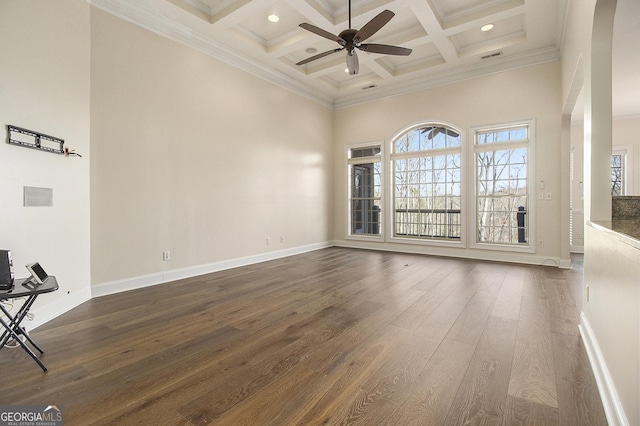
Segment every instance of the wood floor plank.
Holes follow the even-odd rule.
[[[501,281],[487,281],[488,277],[481,286],[476,291],[447,335],[448,338],[475,345],[483,332],[485,325],[495,301],[496,296],[501,284]]]
[[[557,391],[551,329],[551,317],[547,299],[540,299],[523,296],[514,357],[514,362],[510,378],[509,395],[523,399],[557,408]]]
[[[302,365],[298,365],[262,388],[260,392],[246,398],[216,418],[215,422],[221,424],[237,425],[248,424],[265,425],[277,418],[293,399],[298,399],[301,394],[313,394],[321,377],[317,372]],[[207,421],[199,423],[190,418],[191,423],[205,425],[211,423]]]
[[[487,323],[465,375],[451,406],[444,424],[449,425],[472,424],[501,424],[506,412],[506,400],[509,383],[509,374],[511,369],[518,322],[495,317],[490,317]]]
[[[518,398],[510,395],[507,399],[506,410],[506,414],[503,423],[504,426],[554,426],[559,424],[558,409],[544,404],[540,404],[532,401]]]
[[[396,402],[401,401],[405,396],[407,390],[427,362],[422,351],[412,344],[411,340],[407,339],[399,344],[389,356],[386,362],[376,370],[362,383],[361,388],[371,394]],[[440,343],[433,342],[433,349],[429,352],[434,353]]]
[[[145,413],[151,417],[171,416],[180,407],[203,395],[210,393],[212,389],[230,380],[235,376],[247,371],[278,353],[287,346],[295,342],[309,332],[308,328],[310,324],[321,324],[327,321],[326,317],[335,311],[332,309],[327,309],[309,318],[296,315],[288,316],[286,320],[273,330],[259,330],[255,333],[244,337],[252,337],[250,345],[242,340],[235,340],[235,345],[209,352],[205,352],[201,358],[188,357],[188,363],[183,366],[183,372],[178,375],[179,380],[172,383],[165,380],[162,388],[150,388],[147,395],[139,401],[131,402],[126,412],[118,413],[118,417],[131,418],[134,423],[136,418],[144,418]]]
[[[448,281],[444,280],[427,291],[410,307],[401,313],[391,324],[395,326],[412,330],[416,330],[438,307],[452,291],[454,287]]]
[[[334,370],[341,367],[346,362],[348,362],[350,354],[383,329],[382,324],[388,325],[397,315],[413,303],[412,297],[406,297],[388,303],[368,316],[342,332],[334,338],[324,343],[321,350],[310,355],[309,362],[313,365],[316,370],[325,374],[329,374]],[[422,294],[420,290],[410,289],[407,294]],[[410,333],[409,329],[406,333]]]
[[[595,381],[583,343],[579,336],[556,333],[552,333],[556,372],[556,380],[558,388],[558,402],[559,424],[571,426],[603,426],[607,425],[606,419]]]
[[[381,424],[400,425],[440,425],[444,423],[454,397],[465,374],[467,368],[475,350],[475,346],[451,340],[445,339],[404,394],[404,398],[399,400],[397,408],[385,419],[381,419]]]
[[[352,394],[346,403],[339,407],[326,424],[329,425],[367,425],[378,424],[378,418],[383,417],[382,413],[395,410],[395,404],[391,401],[387,400],[376,394],[371,394],[361,389]]]
[[[361,384],[369,377],[386,361],[390,359],[390,355],[396,351],[410,340],[412,333],[408,330],[391,327],[385,327],[381,333],[373,337],[367,345],[359,349],[356,356],[350,358],[344,363],[329,372],[330,381],[326,381],[322,390],[307,400],[303,405],[299,406],[294,416],[290,417],[286,423],[274,423],[277,424],[297,424],[301,425],[316,424],[326,424],[331,422],[334,416],[351,396],[361,391]]]
[[[412,424],[509,424],[605,425],[603,410],[584,349],[576,330],[581,276],[552,268],[334,247],[94,299],[29,333],[46,352],[42,357],[49,370],[45,375],[23,350],[3,348],[0,354],[2,381],[0,404],[63,404],[66,425],[116,424],[156,424],[179,425],[214,424],[298,425],[329,424],[401,425]]]
[[[532,319],[524,318],[519,321],[513,362],[508,391],[509,395],[537,403],[557,408],[557,394],[551,332],[547,328],[544,323],[538,322]]]
[[[513,266],[509,268],[503,284],[498,295],[491,313],[492,316],[515,320],[519,320],[521,302],[526,274],[526,270],[522,268]]]
[[[544,285],[545,278],[544,269],[543,267],[532,267],[529,271],[530,273],[525,276],[523,291],[523,295],[529,297],[533,298],[548,299],[547,291]]]
[[[571,290],[564,279],[553,279],[545,279],[544,285],[546,290],[549,295],[548,299],[551,316],[551,327],[553,332],[573,335],[578,336],[579,332],[577,325],[579,324],[579,312],[577,307]]]

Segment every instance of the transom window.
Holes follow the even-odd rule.
[[[409,131],[401,135],[394,141],[391,156],[393,187],[393,236],[433,240],[445,240],[461,241],[461,140],[459,131],[447,126],[436,124],[429,124]]]

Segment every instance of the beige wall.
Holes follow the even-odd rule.
[[[536,217],[536,234],[531,236],[533,242],[543,239],[545,247],[536,247],[535,254],[522,254],[505,252],[418,247],[414,245],[401,247],[397,244],[383,244],[382,248],[404,249],[441,254],[497,258],[507,260],[533,258],[535,262],[553,264],[560,259],[568,259],[569,253],[561,253],[560,230],[560,204],[569,200],[560,190],[561,79],[559,62],[555,62],[497,74],[437,88],[375,101],[362,105],[336,111],[334,133],[335,146],[334,159],[336,168],[334,184],[335,202],[335,240],[346,240],[346,183],[345,147],[352,144],[380,141],[388,143],[394,134],[404,128],[419,121],[430,120],[450,123],[465,131],[464,137],[468,140],[470,128],[521,120],[536,119],[536,130],[535,181],[530,185],[537,195],[539,181],[545,181],[544,193],[551,192],[552,201],[536,199],[536,212],[529,217]]]
[[[637,265],[640,251],[599,227],[588,225],[585,229],[584,283],[591,298],[583,300],[581,331],[600,389],[609,424],[629,424],[636,425],[640,423],[640,411],[637,403],[640,389],[638,341],[640,334],[640,300]],[[583,88],[585,108],[582,142],[584,153],[584,167],[585,219],[611,219],[605,213],[610,207],[610,199],[606,194],[610,183],[605,162],[610,165],[609,156],[612,144],[622,133],[616,121],[612,121],[610,104],[611,78],[602,78],[610,69],[610,45],[612,14],[616,0],[570,1],[562,55],[563,83],[563,94],[567,94],[563,111],[570,112],[573,108],[570,94]],[[592,44],[592,38],[600,41]],[[594,32],[594,21],[597,28]]]
[[[91,190],[92,279],[93,285],[124,279],[329,241],[331,226],[331,111],[314,103],[194,50],[164,38],[96,9],[91,10],[91,136],[93,156],[91,167]],[[171,250],[171,261],[162,261],[162,252]]]
[[[623,150],[627,153],[625,178],[627,179],[627,195],[640,195],[640,140],[637,136],[640,132],[640,117],[624,117],[622,118],[614,118],[612,122],[612,147],[613,151]],[[571,147],[574,157],[574,175],[571,182],[573,212],[573,250],[579,252],[583,251],[584,241],[583,172],[584,121],[573,121],[571,127]]]
[[[90,55],[89,32],[89,6],[85,0],[47,1],[3,0],[0,4],[0,115],[2,138],[0,145],[0,197],[2,204],[0,211],[0,248],[12,250],[17,278],[29,276],[23,265],[38,260],[47,272],[58,277],[60,290],[39,298],[32,312],[36,313],[34,322],[25,324],[30,328],[46,321],[90,297],[89,234],[89,100],[90,90],[89,75]],[[10,124],[62,138],[66,145],[82,154],[83,158],[67,158],[63,156],[19,147],[5,143],[6,126]],[[53,189],[53,207],[23,207],[23,186],[47,187]]]
[[[627,171],[625,175],[627,182],[627,195],[640,196],[640,116],[628,117],[614,118],[612,125],[612,132],[613,150],[624,150],[627,154]]]
[[[584,251],[584,204],[583,153],[584,125],[583,121],[575,121],[571,123],[571,151],[573,154],[573,176],[570,176],[571,181],[572,213],[572,250],[579,253]]]

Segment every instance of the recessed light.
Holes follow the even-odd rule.
[[[305,49],[305,51],[309,54],[313,54],[317,52],[317,49],[316,49],[312,47]]]
[[[494,28],[494,24],[490,23],[488,24],[486,24],[481,27],[481,31],[486,32],[492,30]]]
[[[274,14],[272,14],[268,16],[268,19],[269,21],[274,23],[279,21],[280,17]]]

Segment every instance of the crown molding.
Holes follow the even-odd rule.
[[[164,16],[159,13],[132,0],[87,0],[90,5],[150,31],[197,50],[315,102],[330,109],[337,110],[381,99],[459,82],[475,78],[538,64],[559,60],[560,52],[558,48],[553,46],[517,55],[491,60],[486,63],[479,63],[429,76],[420,80],[390,85],[371,92],[352,94],[334,98],[286,75],[225,46],[218,42]]]
[[[351,95],[336,99],[334,103],[334,109],[341,109],[376,100],[414,92],[464,81],[476,78],[549,62],[559,61],[561,52],[554,46],[541,49],[521,54],[491,60],[485,64],[474,64],[426,77],[418,81],[414,81],[401,84],[387,86],[375,92],[358,95]]]
[[[333,108],[333,99],[329,96],[321,93],[285,75],[243,55],[213,40],[195,32],[190,28],[165,17],[155,11],[128,0],[87,0],[90,5],[150,31],[200,51],[208,55],[270,82],[329,108]]]

